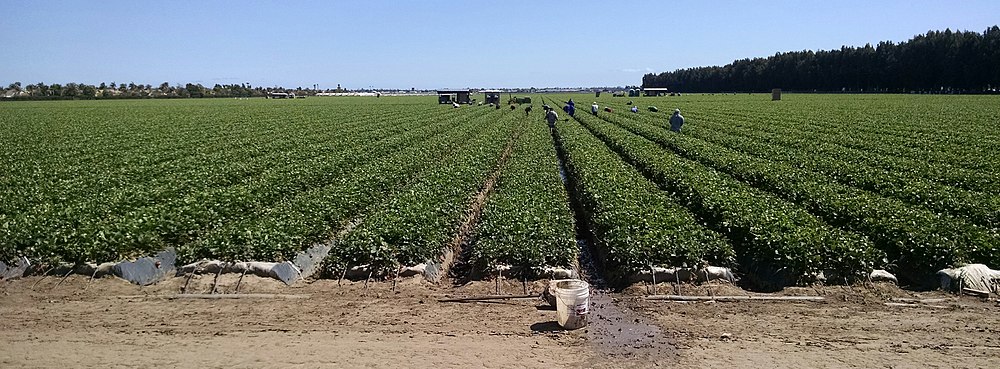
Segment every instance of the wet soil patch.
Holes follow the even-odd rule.
[[[595,255],[595,245],[597,241],[590,229],[587,213],[577,195],[573,176],[567,172],[565,162],[566,154],[561,145],[558,133],[553,126],[551,132],[558,159],[560,173],[570,199],[570,206],[574,213],[578,248],[578,266],[581,279],[587,280],[592,286],[588,316],[588,325],[585,329],[589,343],[597,353],[605,357],[635,359],[640,361],[644,358],[660,358],[677,355],[676,346],[653,321],[621,304],[619,298],[613,296],[614,291],[613,284],[607,281],[599,255]]]

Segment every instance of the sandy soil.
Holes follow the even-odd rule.
[[[155,365],[174,367],[288,367],[587,368],[631,368],[676,366],[703,367],[739,364],[764,367],[1000,367],[1000,308],[996,303],[969,297],[913,307],[891,307],[884,304],[897,297],[954,298],[940,293],[914,294],[888,286],[788,289],[779,294],[820,294],[828,297],[826,302],[798,303],[779,302],[683,303],[644,300],[649,290],[639,285],[620,293],[594,295],[590,327],[576,331],[562,332],[555,323],[556,315],[543,301],[533,299],[483,303],[440,303],[439,298],[495,293],[493,282],[476,282],[460,287],[434,286],[416,278],[393,283],[344,283],[325,280],[285,287],[281,282],[246,276],[239,293],[276,294],[297,298],[250,298],[226,300],[168,299],[185,285],[185,278],[174,278],[154,286],[141,288],[111,277],[88,283],[86,277],[72,276],[59,285],[59,278],[28,278],[0,283],[0,367],[133,367]],[[747,294],[729,285],[681,286],[679,292],[689,295]],[[209,292],[213,276],[200,276],[190,281],[189,292]],[[238,276],[221,276],[219,293],[232,293]],[[523,294],[520,282],[504,286],[505,293]],[[543,282],[528,285],[530,292],[541,292]],[[674,292],[674,286],[660,285],[659,293]]]
[[[681,364],[702,367],[844,368],[848,367],[869,368],[996,368],[1000,366],[1000,309],[996,302],[970,297],[959,297],[941,292],[909,293],[892,286],[877,285],[866,287],[788,288],[779,295],[822,295],[828,300],[820,303],[810,302],[700,302],[694,303],[660,302],[639,299],[631,300],[629,307],[653,318],[678,344]],[[694,295],[747,294],[730,286],[688,287],[683,293]],[[912,298],[949,300],[903,307],[885,305]]]

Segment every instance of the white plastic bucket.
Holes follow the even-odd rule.
[[[547,287],[544,292],[543,296],[545,300],[550,306],[555,307],[557,304],[555,296],[556,283],[557,285],[559,282],[568,281],[572,281],[576,279],[556,279],[554,280],[550,280]]]
[[[587,317],[589,310],[589,295],[590,291],[588,282],[578,280],[562,280],[555,283],[554,293],[556,300],[557,320],[559,325],[568,330],[581,328],[587,325]]]

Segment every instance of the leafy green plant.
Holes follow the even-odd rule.
[[[533,117],[519,123],[521,131],[505,166],[501,169],[500,176],[493,192],[485,203],[470,250],[470,262],[481,271],[492,271],[496,266],[505,265],[520,267],[529,272],[543,266],[568,267],[573,265],[577,255],[573,215],[570,210],[568,197],[560,177],[558,159],[548,127],[540,118]]]
[[[579,124],[571,121],[556,123],[556,131],[565,154],[566,166],[596,238],[598,251],[609,275],[620,278],[651,266],[697,266],[704,263],[725,266],[733,265],[734,250],[721,235],[706,228],[668,193],[661,190],[611,151]]]
[[[807,281],[822,272],[834,272],[847,279],[856,279],[865,275],[882,259],[882,253],[875,249],[867,238],[832,227],[791,203],[754,188],[727,175],[696,162],[682,158],[647,139],[599,118],[582,116],[577,118],[583,125],[629,162],[634,165],[703,220],[710,227],[727,236],[733,243],[742,269],[763,284],[782,284]],[[664,137],[679,136],[661,128],[652,128],[650,132],[665,132]]]

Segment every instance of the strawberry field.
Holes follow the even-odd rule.
[[[728,266],[753,283],[799,284],[822,279],[836,283],[860,281],[873,269],[886,269],[913,283],[925,280],[940,268],[973,262],[1000,266],[1000,109],[994,96],[790,95],[774,103],[765,95],[688,95],[680,97],[601,97],[597,103],[614,109],[594,116],[579,108],[574,119],[563,113],[550,132],[537,100],[533,114],[483,106],[437,105],[434,97],[316,98],[283,101],[214,99],[196,100],[18,102],[0,104],[0,261],[25,256],[44,263],[112,262],[175,248],[182,263],[202,259],[283,261],[317,243],[333,243],[325,264],[330,273],[366,264],[381,272],[438,259],[448,247],[462,247],[461,258],[476,271],[488,273],[509,266],[523,271],[575,265],[579,238],[584,238],[608,276],[621,277],[656,266]],[[538,95],[556,109],[572,97],[583,108],[595,98],[582,95]],[[666,129],[669,113],[679,107],[687,120],[680,135]],[[640,106],[639,114],[628,112],[627,100]]]
[[[630,98],[644,107],[637,113],[628,112],[625,98],[603,98],[597,104],[614,107],[614,113],[583,114],[556,127],[568,135],[593,136],[694,217],[690,224],[703,226],[733,246],[736,267],[751,277],[783,284],[810,281],[820,276],[840,282],[862,279],[871,268],[892,270],[908,282],[926,282],[941,268],[966,263],[1000,264],[1000,233],[997,222],[1000,211],[1000,132],[994,127],[1000,116],[994,97],[851,95],[795,95],[774,103],[765,96],[698,95],[678,97]],[[634,258],[650,260],[652,264],[672,262],[645,250],[663,242],[624,235]],[[676,107],[688,118],[680,135],[669,131],[667,118]],[[614,240],[604,237],[612,260],[623,257],[621,252],[613,252]],[[600,225],[604,212],[596,208],[590,215],[594,224]],[[703,260],[718,259],[714,254],[695,254]],[[645,106],[658,106],[667,113],[650,112]],[[679,228],[665,221],[662,227]],[[570,157],[571,162],[590,160]],[[614,194],[609,190],[598,197]]]

